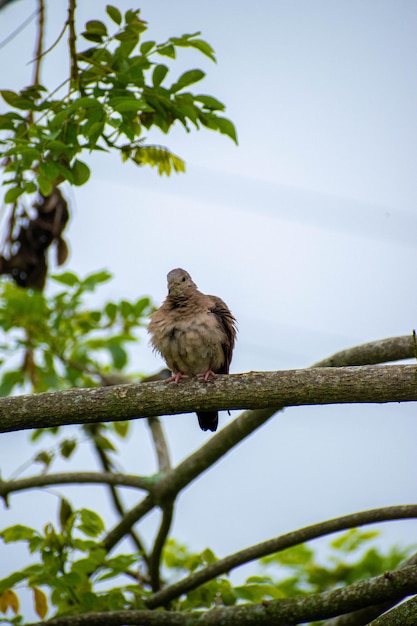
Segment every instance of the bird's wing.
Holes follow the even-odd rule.
[[[222,347],[224,355],[224,364],[217,373],[228,374],[236,337],[237,328],[236,327],[236,321],[228,307],[219,297],[213,296],[206,296],[211,299],[209,309],[216,317],[217,322],[223,332],[224,340],[222,343]]]

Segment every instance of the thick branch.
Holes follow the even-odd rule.
[[[126,625],[167,626],[219,626],[225,624],[229,626],[283,626],[335,616],[353,609],[357,609],[387,600],[398,600],[417,591],[417,565],[393,572],[387,572],[383,575],[342,588],[302,598],[277,600],[260,604],[246,605],[218,608],[205,612],[134,611],[121,611],[105,613],[91,613],[54,619],[47,622],[38,623],[37,626],[118,626]]]
[[[40,428],[71,424],[103,422],[192,412],[196,410],[257,409],[288,406],[348,403],[379,403],[417,400],[416,365],[391,365],[336,368],[317,368],[271,372],[253,372],[228,376],[222,375],[207,383],[200,380],[187,380],[177,385],[160,382],[125,385],[87,389],[73,389],[57,392],[10,397],[0,399],[0,432],[8,432],[32,428]]]
[[[390,609],[395,605],[397,601],[389,601],[378,604],[356,611],[339,616],[326,621],[322,626],[365,626]],[[399,569],[413,565],[417,565],[417,554],[415,554],[399,566]]]
[[[414,597],[407,601],[369,623],[369,626],[415,626],[417,623],[417,597]]]
[[[417,505],[408,505],[406,506],[396,506],[370,510],[348,515],[312,525],[252,546],[228,556],[200,570],[152,595],[146,602],[148,608],[154,608],[165,605],[170,601],[212,579],[246,563],[300,544],[313,539],[344,530],[374,523],[393,520],[417,518]]]

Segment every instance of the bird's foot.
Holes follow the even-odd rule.
[[[184,378],[188,378],[188,376],[180,372],[178,372],[178,373],[166,379],[166,383],[173,382],[177,385],[178,384],[180,379]]]
[[[216,377],[216,373],[209,369],[205,372],[199,373],[195,376],[198,378],[205,378],[203,379],[207,382],[210,378],[211,377],[215,378]]]

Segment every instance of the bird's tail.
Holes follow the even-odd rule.
[[[204,431],[209,430],[213,432],[217,430],[218,424],[218,411],[212,411],[210,412],[197,412],[197,415],[200,427]]]

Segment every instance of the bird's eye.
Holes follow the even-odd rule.
[[[185,282],[186,281],[186,277],[182,277],[182,282]]]

